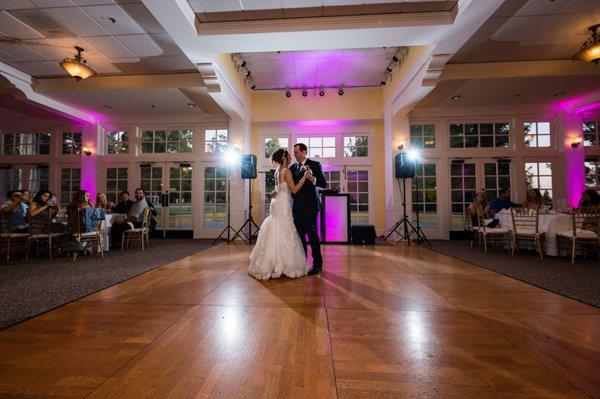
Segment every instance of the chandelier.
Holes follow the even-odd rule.
[[[86,64],[86,60],[83,60],[81,55],[84,49],[78,46],[74,46],[78,53],[72,58],[66,58],[59,64],[67,73],[73,77],[78,81],[96,75],[96,72],[90,67]]]
[[[572,59],[575,60],[579,59],[580,60],[596,64],[600,63],[600,35],[597,30],[600,28],[600,24],[596,24],[588,28],[592,33],[591,37],[582,45],[578,53],[573,56]]]

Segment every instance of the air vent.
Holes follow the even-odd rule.
[[[38,9],[24,9],[22,10],[13,10],[9,11],[10,14],[41,34],[48,38],[74,37],[77,36],[42,10]]]

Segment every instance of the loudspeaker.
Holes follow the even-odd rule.
[[[415,160],[410,160],[407,154],[403,152],[399,152],[395,157],[395,178],[414,178],[416,175],[416,165]]]
[[[354,245],[374,245],[376,237],[375,227],[372,225],[358,225],[356,224],[351,227],[352,243]]]
[[[253,154],[244,154],[241,158],[241,179],[255,179],[257,176],[257,157]]]

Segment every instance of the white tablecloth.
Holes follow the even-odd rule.
[[[554,256],[558,256],[557,247],[556,233],[562,231],[568,231],[572,230],[572,222],[571,215],[567,214],[556,214],[552,215],[548,214],[549,215],[539,215],[539,230],[545,232],[545,238],[544,240],[545,244],[544,249],[546,255]],[[499,221],[501,227],[506,228],[513,229],[512,220],[510,212],[505,213],[498,213],[496,216]]]
[[[110,247],[110,234],[113,221],[119,221],[127,216],[124,214],[107,213],[105,215],[106,219],[101,222],[101,232],[103,244],[103,251],[109,251]]]

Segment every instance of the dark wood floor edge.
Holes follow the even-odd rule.
[[[528,281],[522,280],[513,276],[493,270],[456,256],[448,254],[439,250],[437,250],[433,247],[427,247],[423,246],[421,247],[432,251],[449,257],[455,259],[459,260],[472,265],[481,269],[487,270],[497,274],[502,275],[529,285],[543,290],[547,292],[555,294],[578,302],[591,307],[595,308],[600,309],[600,306],[595,305],[570,296],[565,294],[553,291],[547,288]]]
[[[216,247],[213,245],[209,246],[182,257],[172,260],[167,263],[151,268],[141,273],[132,276],[116,283],[99,289],[69,301],[59,304],[44,311],[35,315],[28,317],[13,324],[0,328],[0,332],[7,329],[21,324],[36,317],[40,316],[54,310],[67,305],[71,303],[78,302],[82,299],[108,288],[112,287],[152,271],[168,265],[175,262],[211,248]],[[95,303],[94,301],[90,301],[90,303]]]
[[[569,379],[562,376],[558,374],[559,373],[549,366],[543,363],[535,356],[527,350],[527,346],[524,348],[521,347],[508,336],[499,331],[485,321],[485,318],[478,314],[471,311],[467,311],[473,318],[482,324],[487,328],[509,343],[515,348],[524,353],[549,372],[555,376],[573,387],[589,398],[594,399],[594,397],[587,392],[582,388],[573,383]],[[501,313],[500,311],[495,313]]]

